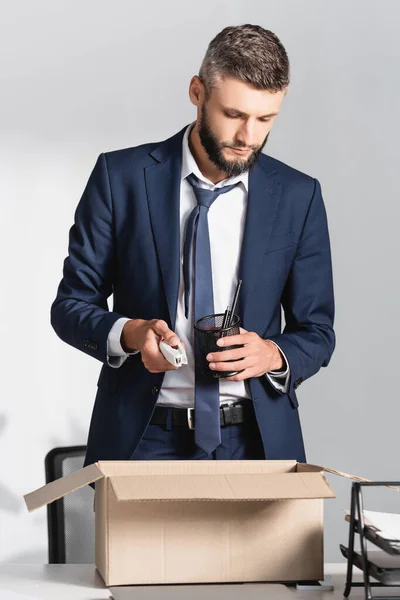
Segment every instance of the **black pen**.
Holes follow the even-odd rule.
[[[231,326],[232,320],[235,313],[238,297],[242,283],[242,280],[239,280],[236,289],[234,299],[232,305],[232,309],[229,316],[229,320],[226,326],[228,327]]]
[[[222,323],[222,329],[225,329],[227,326],[228,322],[230,318],[229,305],[228,305],[224,314],[223,322]],[[223,332],[222,333],[223,335]]]

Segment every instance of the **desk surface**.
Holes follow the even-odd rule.
[[[111,594],[93,565],[78,565],[2,564],[0,568],[0,600],[22,600],[18,596],[40,600],[102,600],[112,598]],[[325,564],[325,575],[332,575],[335,591],[298,591],[294,588],[272,584],[239,584],[160,586],[136,586],[134,596],[135,600],[224,600],[224,596],[230,600],[284,600],[288,598],[299,600],[336,600],[343,597],[346,564]],[[363,598],[363,588],[353,588],[350,600]],[[390,595],[400,594],[398,588],[385,589],[385,594]],[[382,592],[378,587],[374,593]]]

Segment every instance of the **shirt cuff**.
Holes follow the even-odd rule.
[[[286,367],[284,370],[274,371],[270,371],[266,373],[266,376],[275,389],[283,393],[287,393],[289,385],[290,373],[290,369],[288,361],[285,355],[280,346],[271,340],[267,340],[274,344],[278,348],[282,355],[284,359]]]
[[[107,362],[110,367],[119,368],[129,356],[140,352],[137,350],[129,353],[125,352],[121,345],[121,336],[124,325],[131,319],[122,317],[115,322],[110,330],[107,340]]]
[[[271,340],[267,340],[274,344],[279,350],[284,360],[285,364],[285,369],[283,370],[276,370],[268,371],[268,374],[273,375],[271,376],[283,378],[287,376],[290,372],[288,361],[285,354],[284,353],[278,344],[277,344]]]

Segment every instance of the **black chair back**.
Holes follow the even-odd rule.
[[[49,563],[74,563],[93,564],[95,553],[95,526],[93,506],[94,500],[94,491],[89,485],[57,500],[47,506],[48,537]],[[86,450],[86,446],[75,446],[71,447],[60,447],[52,450],[45,456],[45,467],[46,483],[67,475],[83,467]]]

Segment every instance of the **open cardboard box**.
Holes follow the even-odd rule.
[[[24,496],[30,512],[95,481],[96,566],[107,585],[226,582],[285,582],[323,579],[323,499],[336,497],[324,475],[322,467],[290,461],[100,461],[74,472]]]

